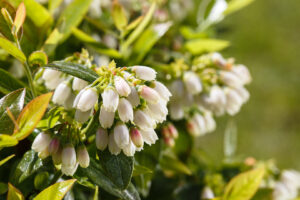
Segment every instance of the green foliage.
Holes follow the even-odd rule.
[[[228,15],[229,14],[233,13],[247,6],[253,2],[255,1],[253,0],[233,0],[229,1],[228,7],[225,11],[224,14]]]
[[[128,23],[128,19],[127,18],[123,7],[116,1],[113,2],[112,12],[112,16],[116,27],[121,31],[123,31],[125,27],[126,27]]]
[[[10,200],[23,200],[25,199],[23,195],[19,190],[9,183],[8,186],[8,192],[7,199]]]
[[[18,144],[18,140],[16,138],[9,135],[4,134],[0,134],[0,150],[5,147],[9,147],[14,146]]]
[[[26,61],[26,58],[23,52],[16,47],[13,43],[3,37],[0,36],[0,47],[7,51],[10,54],[16,58],[23,63]]]
[[[24,83],[23,83],[14,77],[9,73],[3,69],[0,68],[0,92],[7,94],[21,88],[23,88],[25,87]]]
[[[28,64],[31,66],[46,66],[44,65],[48,64],[48,58],[46,54],[42,51],[36,51],[32,53],[31,53],[29,57],[28,58]]]
[[[185,48],[194,55],[198,55],[207,52],[211,52],[220,51],[228,47],[230,44],[229,42],[224,40],[210,39],[196,39],[188,41],[187,41],[185,45]]]

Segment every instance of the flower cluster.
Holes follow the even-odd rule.
[[[232,59],[224,59],[220,53],[212,53],[195,59],[191,67],[181,63],[179,67],[173,67],[178,70],[173,73],[174,78],[169,87],[173,95],[171,99],[169,108],[170,112],[170,116],[172,120],[176,120],[187,119],[187,129],[191,134],[196,136],[205,134],[214,130],[216,125],[213,116],[220,116],[225,114],[234,115],[239,112],[241,107],[249,98],[249,93],[244,86],[252,81],[248,68],[243,65],[235,65]]]
[[[272,195],[272,199],[275,200],[283,200],[294,199],[297,197],[299,188],[300,188],[300,174],[298,171],[292,170],[284,170],[281,174],[280,179],[275,185]]]
[[[95,70],[99,73],[100,78],[90,85],[81,90],[75,99],[73,105],[76,109],[76,113],[82,113],[79,115],[84,115],[84,113],[89,113],[94,109],[99,109],[99,120],[100,126],[96,134],[96,143],[98,149],[103,150],[108,146],[109,151],[115,155],[119,154],[121,150],[128,156],[133,156],[135,152],[142,149],[144,142],[150,145],[155,143],[158,138],[154,130],[157,124],[163,122],[168,114],[167,103],[171,95],[167,88],[162,83],[155,81],[156,75],[156,71],[146,66],[139,66],[116,68],[114,61],[108,66],[103,66]]]
[[[162,129],[162,135],[164,139],[165,144],[171,147],[173,147],[175,144],[175,139],[179,138],[178,137],[178,132],[176,128],[173,124],[169,122],[169,123],[163,126]]]
[[[32,145],[32,149],[38,153],[39,157],[44,158],[51,156],[54,164],[59,165],[61,164],[61,169],[64,174],[69,175],[73,175],[79,165],[84,168],[88,167],[90,160],[89,155],[84,145],[78,145],[75,150],[74,146],[70,143],[65,145],[62,145],[59,139],[55,137],[51,137],[51,134],[42,132],[36,137]]]

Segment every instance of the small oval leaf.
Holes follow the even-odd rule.
[[[12,185],[13,184],[8,183],[8,189],[7,200],[23,200],[25,199],[22,193],[16,188]]]
[[[15,33],[18,33],[19,30],[22,26],[25,20],[26,14],[26,9],[23,1],[18,7],[17,12],[16,10],[16,15],[14,21],[14,25],[16,29],[15,28]]]
[[[26,58],[23,52],[16,47],[13,43],[6,39],[2,37],[0,37],[0,47],[2,48],[10,54],[19,60],[23,63],[26,61]]]

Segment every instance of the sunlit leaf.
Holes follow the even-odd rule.
[[[23,52],[16,47],[13,43],[6,39],[0,36],[0,47],[7,51],[10,54],[19,60],[23,63],[26,61],[26,58]]]
[[[4,164],[16,155],[14,154],[11,155],[1,160],[0,161],[0,166],[2,166]]]
[[[14,23],[15,29],[16,27],[15,33],[18,33],[19,30],[22,26],[25,20],[26,14],[26,9],[24,3],[22,2],[19,6],[16,12],[16,17],[15,15]]]
[[[59,8],[59,5],[64,1],[62,0],[49,0],[48,7],[50,12],[53,12],[58,6]]]
[[[211,52],[220,51],[228,47],[230,43],[229,42],[224,40],[210,39],[196,39],[194,40],[186,41],[185,48],[193,54],[196,55],[204,53]]]
[[[14,124],[9,115],[7,109],[8,109],[16,120],[18,116],[23,108],[25,96],[25,89],[20,89],[13,92],[12,92],[0,99],[0,133],[12,134],[14,129]]]
[[[113,3],[112,10],[112,16],[116,27],[121,31],[127,26],[128,20],[125,13],[124,9],[121,4],[117,3],[119,2],[115,0]]]
[[[34,0],[24,0],[24,3],[26,7],[27,13],[28,18],[30,18],[34,24],[38,27],[43,27],[51,25],[53,23],[53,19],[49,12],[48,13],[47,9]]]
[[[0,33],[5,37],[11,41],[13,41],[13,35],[12,35],[10,27],[8,26],[2,14],[0,12]],[[15,17],[15,10],[13,6],[9,3],[6,1],[1,0],[0,3],[0,8],[4,8],[9,12],[12,17]]]
[[[59,200],[63,199],[63,198],[67,192],[71,189],[76,180],[77,179],[71,179],[69,180],[56,183],[55,184],[50,186],[37,195],[34,199],[35,200]]]
[[[140,165],[135,162],[134,164],[133,175],[131,176],[138,176],[142,174],[150,174],[154,172],[150,169],[144,166]]]
[[[191,175],[191,170],[183,163],[172,153],[168,151],[166,152],[164,152],[160,159],[159,163],[163,170],[171,171],[179,173],[188,174],[186,175]]]
[[[8,184],[8,189],[7,200],[23,200],[25,199],[23,195],[19,190],[9,183]]]
[[[225,200],[239,200],[244,199],[242,200],[247,200],[251,199],[258,189],[264,175],[264,171],[265,171],[263,167],[259,167],[259,168],[254,169],[243,173],[238,175],[231,180],[226,187],[225,190],[223,198]]]
[[[9,147],[14,146],[18,144],[18,140],[16,138],[9,135],[4,134],[0,134],[0,149],[5,147]]]
[[[91,82],[95,81],[99,76],[92,70],[89,68],[85,66],[80,64],[62,61],[56,61],[54,62],[49,64],[44,67],[50,68],[54,68],[55,69],[71,75],[77,77],[86,81]]]
[[[230,1],[229,1],[227,9],[224,12],[224,14],[227,15],[237,11],[247,6],[253,2],[255,1],[253,0],[232,0]]]
[[[18,126],[19,127],[15,127],[14,133],[13,135],[19,140],[21,140],[25,138],[31,133],[43,116],[47,108],[49,102],[52,96],[52,93],[48,93],[37,97],[27,104],[25,108],[22,111],[17,120]]]

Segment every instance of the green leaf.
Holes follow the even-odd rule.
[[[59,200],[63,199],[63,198],[68,191],[70,190],[74,183],[75,183],[76,179],[71,179],[69,180],[56,183],[55,184],[50,186],[37,195],[34,199],[35,200]]]
[[[127,189],[123,190],[119,189],[105,174],[104,171],[98,161],[92,158],[90,164],[88,168],[78,168],[76,174],[80,175],[82,177],[86,176],[91,181],[107,192],[122,199],[127,200],[140,200],[140,199],[139,195],[134,186],[131,182],[127,188]]]
[[[56,28],[50,35],[46,41],[45,44],[44,48],[46,53],[51,54],[55,49],[57,45],[67,39],[72,32],[73,28],[78,26],[84,16],[88,10],[90,4],[92,0],[75,0],[71,3],[70,3],[60,16],[58,20]]]
[[[16,33],[18,33],[19,29],[22,27],[25,20],[26,14],[26,9],[24,3],[22,2],[18,7],[17,12],[16,10],[16,15],[14,20],[15,32]]]
[[[23,63],[26,61],[26,58],[22,51],[17,48],[13,43],[3,37],[0,36],[0,47],[7,51],[10,54],[19,60]]]
[[[225,15],[231,14],[247,6],[253,2],[255,1],[253,0],[231,0],[230,2],[229,0],[228,6],[226,10],[224,12]]]
[[[215,39],[194,39],[196,40],[191,40],[186,42],[185,47],[188,51],[190,51],[193,55],[197,55],[208,52],[220,51],[229,46],[230,44],[228,41]]]
[[[36,65],[41,67],[42,66],[46,65],[47,63],[48,65],[48,58],[46,54],[42,51],[36,51],[34,52],[29,56],[28,61],[29,65],[32,66]]]
[[[117,3],[119,2],[115,0],[113,3],[112,11],[112,15],[114,22],[115,26],[121,31],[124,30],[124,29],[127,25],[128,24],[128,20],[125,13],[124,9],[121,4]]]
[[[21,140],[27,137],[31,133],[43,116],[48,106],[50,100],[52,96],[52,93],[47,93],[37,97],[27,104],[25,108],[22,111],[17,120],[18,127],[15,127],[14,133],[13,135],[19,140]]]
[[[131,58],[135,60],[135,63],[140,63],[145,56],[152,48],[159,39],[164,36],[164,35],[167,31],[170,28],[171,24],[170,22],[165,22],[167,23],[158,24],[151,26],[143,32],[134,44],[133,47],[132,54]]]
[[[108,176],[112,181],[115,185],[121,189],[125,189],[127,188],[132,176],[133,170],[133,165],[134,161],[133,157],[130,157],[126,156],[122,151],[121,153],[117,155],[112,155],[107,149],[104,151],[98,151],[98,154],[100,163]]]
[[[183,163],[177,158],[175,154],[169,151],[167,151],[162,154],[162,155],[159,162],[162,169],[164,170],[171,171],[179,173],[182,173],[187,175],[191,175],[192,173],[190,169]]]
[[[23,88],[25,87],[23,83],[14,77],[8,72],[3,69],[0,68],[0,92],[7,94],[18,89]]]
[[[46,8],[45,8],[34,0],[24,0],[24,3],[26,7],[28,19],[29,17],[33,23],[38,27],[45,27],[49,26],[53,23],[53,19],[51,15]]]
[[[264,175],[265,170],[262,166],[258,168],[254,169],[243,173],[238,175],[231,180],[226,187],[225,190],[223,198],[225,200],[239,200],[243,199],[244,200],[248,200],[252,198],[258,189]]]
[[[41,190],[45,188],[47,186],[49,178],[49,173],[46,171],[42,172],[41,172],[37,174],[34,178],[34,187],[39,190]]]
[[[208,37],[207,33],[199,31],[197,31],[193,29],[190,27],[186,26],[182,26],[181,28],[180,26],[180,32],[183,36],[184,38],[189,39],[193,39],[204,38]]]
[[[0,12],[0,33],[5,37],[11,41],[15,40],[14,39],[12,34],[11,29],[7,24],[5,20],[3,15]],[[9,3],[6,1],[1,0],[0,3],[0,8],[5,8],[10,14],[13,18],[15,15],[15,10],[13,6]]]
[[[7,162],[8,161],[16,155],[14,154],[11,155],[5,158],[0,161],[0,166],[1,166]]]
[[[9,183],[8,184],[8,191],[7,200],[23,200],[25,199],[23,195],[19,190]]]
[[[9,147],[14,146],[18,144],[18,140],[16,138],[9,135],[4,134],[0,134],[0,149],[2,149],[4,147]]]
[[[52,12],[58,7],[59,7],[59,6],[62,2],[64,0],[49,0],[48,7],[49,11]]]
[[[121,55],[117,50],[110,48],[103,44],[99,42],[98,42],[93,38],[89,35],[82,31],[74,27],[72,32],[75,37],[85,43],[86,45],[91,47],[96,51],[101,54],[103,54],[116,58],[120,58],[121,56]]]
[[[14,124],[12,120],[10,118],[7,112],[7,107],[11,113],[16,120],[18,116],[23,108],[25,96],[25,89],[20,89],[13,92],[12,92],[0,99],[0,133],[12,134],[14,129]]]
[[[0,182],[0,195],[1,195],[5,194],[8,190],[8,184],[6,183]]]
[[[152,170],[144,166],[137,164],[137,162],[134,162],[134,163],[133,175],[131,176],[138,176],[142,174],[152,174],[153,172]]]
[[[77,77],[86,81],[90,82],[90,83],[94,81],[99,77],[94,71],[89,68],[85,66],[80,64],[62,61],[56,61],[54,62],[49,64],[44,67],[55,69],[63,72],[70,75]]]

